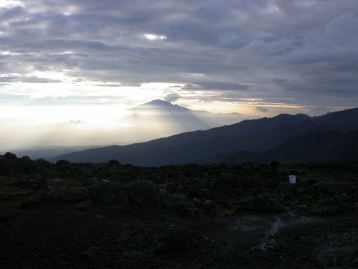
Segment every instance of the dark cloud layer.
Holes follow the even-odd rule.
[[[172,82],[195,86],[195,90],[201,89],[221,91],[223,98],[234,91],[247,97],[260,98],[266,101],[283,100],[298,104],[317,107],[342,106],[349,107],[358,104],[358,36],[356,28],[358,24],[358,1],[354,0],[212,0],[206,1],[178,0],[157,1],[139,0],[27,0],[23,1],[1,1],[0,8],[0,75],[0,84],[12,82],[49,82],[48,79],[28,75],[35,71],[64,71],[66,75],[94,80],[133,85],[145,82]]]

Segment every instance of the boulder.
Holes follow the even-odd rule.
[[[49,194],[46,192],[36,192],[36,193],[32,195],[27,197],[21,201],[19,202],[18,206],[21,208],[27,208],[36,207],[42,204],[47,202],[51,199]],[[52,199],[53,201],[53,198]]]
[[[194,203],[187,198],[186,196],[178,194],[171,194],[167,192],[164,191],[160,193],[161,202],[163,207],[163,208],[176,210],[181,209],[193,208],[194,207]]]
[[[90,194],[91,199],[97,202],[114,203],[128,203],[127,185],[126,187],[125,185],[115,182],[101,182],[103,183],[99,183],[88,186],[89,196]]]
[[[48,185],[46,179],[43,178],[39,176],[33,175],[35,176],[25,177],[18,179],[14,182],[14,186],[15,186],[22,189],[35,190],[35,191],[42,190],[48,190]]]
[[[91,186],[102,183],[102,181],[96,177],[90,177],[92,178],[87,178],[82,181],[82,186],[88,187],[86,186]]]
[[[134,204],[142,207],[149,208],[160,208],[161,206],[160,194],[159,190],[155,184],[150,181],[142,180],[138,181],[135,181],[130,184],[128,188],[128,193],[129,201]]]
[[[296,186],[287,182],[281,182],[279,186],[279,192],[281,200],[288,200],[292,198],[296,193]]]
[[[78,202],[87,200],[91,199],[88,191],[87,188],[82,187],[78,187],[76,188],[57,190],[50,193],[48,195],[49,200],[52,200],[60,202]]]
[[[171,182],[167,182],[169,183],[166,183],[165,190],[168,192],[173,193],[177,191],[178,187],[175,183]]]
[[[310,210],[310,215],[317,216],[330,216],[335,215],[341,212],[341,211],[335,199],[333,198],[323,198],[325,199],[321,199],[312,205],[311,212]]]
[[[213,183],[212,190],[216,192],[220,192],[225,194],[228,195],[235,195],[242,192],[241,191],[240,181],[236,178],[217,178]]]
[[[86,210],[92,207],[93,205],[93,201],[89,200],[85,200],[87,201],[82,201],[77,203],[75,206],[76,209],[81,210]]]
[[[159,244],[156,249],[155,252],[156,255],[162,255],[172,257],[180,256],[188,254],[192,254],[200,250],[200,248],[203,244],[205,240],[193,232],[185,230],[172,229],[164,232],[159,240]]]
[[[36,207],[36,206],[50,202],[54,202],[62,204],[67,203],[78,203],[91,200],[87,189],[82,187],[76,187],[78,188],[64,189],[48,192],[38,192],[22,200],[19,205],[22,208]]]
[[[285,210],[283,206],[277,198],[272,195],[268,193],[263,193],[252,197],[250,197],[240,201],[240,206],[238,206],[242,209],[256,211],[283,211]]]
[[[12,174],[12,170],[10,166],[5,160],[1,159],[1,155],[0,158],[0,176],[10,176]]]
[[[199,217],[200,213],[194,202],[184,195],[180,194],[171,194],[167,192],[163,191],[160,194],[161,204],[163,208],[171,210],[174,210],[178,213],[186,216],[193,217]]]

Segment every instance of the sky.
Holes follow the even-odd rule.
[[[126,142],[117,136],[118,132],[133,125],[127,117],[132,108],[158,98],[195,110],[201,110],[216,113],[237,113],[245,118],[271,116],[281,113],[303,113],[314,115],[358,106],[358,0],[129,0],[28,0],[24,1],[0,0],[0,149],[23,148],[44,145],[50,146],[103,144]]]

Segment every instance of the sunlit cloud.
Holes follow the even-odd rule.
[[[251,100],[239,99],[235,101],[229,101],[221,100],[219,99],[215,101],[203,101],[199,99],[195,99],[188,101],[181,99],[179,103],[187,106],[194,110],[205,111],[209,111],[213,113],[239,113],[245,115],[249,118],[254,118],[258,116],[258,112],[263,112],[263,109],[257,111],[257,108],[265,108],[266,115],[275,115],[281,113],[300,113],[307,112],[308,109],[305,106],[292,104],[282,103],[272,103],[266,102],[262,100]]]
[[[0,56],[17,56],[22,54],[20,53],[19,53],[8,51],[1,51],[0,54]]]
[[[148,40],[153,41],[159,40],[162,41],[167,39],[167,36],[163,35],[150,34],[148,33],[149,34],[144,34],[144,38]]]
[[[19,1],[7,0],[0,0],[0,8],[11,9],[11,8],[20,7],[24,7],[24,4],[23,3]]]

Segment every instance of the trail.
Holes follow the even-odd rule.
[[[275,247],[276,241],[275,237],[281,230],[290,227],[301,226],[318,220],[314,218],[305,217],[297,216],[290,212],[289,213],[280,215],[273,216],[251,215],[244,216],[236,220],[233,225],[228,226],[229,229],[239,231],[243,233],[253,233],[257,232],[262,231],[262,236],[258,237],[257,244],[250,248],[247,252],[256,251],[262,251],[266,252]]]

